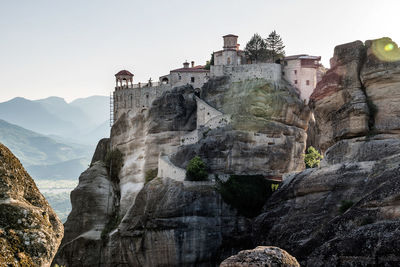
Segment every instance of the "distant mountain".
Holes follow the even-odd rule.
[[[71,102],[70,105],[74,106],[79,108],[87,114],[96,125],[98,125],[102,124],[106,121],[108,122],[109,121],[110,111],[109,109],[110,101],[109,97],[105,96],[89,96],[91,97],[77,99]]]
[[[66,143],[62,143],[46,136],[42,135],[7,122],[0,119],[0,142],[7,146],[20,160],[29,173],[36,179],[76,179],[82,171],[86,169],[94,150],[94,146]]]
[[[68,104],[64,99],[57,97],[51,97],[34,101],[19,97],[6,102],[0,103],[0,118],[8,122],[44,135],[60,136],[63,139],[72,140],[77,143],[82,143],[94,146],[100,138],[109,137],[109,127],[104,127],[107,123],[109,119],[109,98],[105,96],[93,96],[91,97],[78,99]]]
[[[73,122],[64,120],[60,114],[56,115],[56,112],[51,112],[43,105],[39,102],[33,101],[18,97],[6,102],[0,103],[0,118],[9,122],[23,127],[30,130],[44,134],[53,134],[63,136],[71,136],[74,129],[78,128]]]

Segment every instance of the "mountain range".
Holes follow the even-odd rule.
[[[53,97],[37,100],[30,100],[19,97],[0,104],[0,142],[6,145],[20,159],[24,166],[35,179],[64,180],[76,179],[82,171],[86,169],[98,140],[109,135],[108,115],[109,99],[105,96],[93,96],[86,98],[78,99],[70,103],[59,97]]]
[[[93,146],[102,137],[109,136],[109,128],[108,124],[109,116],[109,99],[105,96],[90,96],[92,97],[78,99],[68,104],[63,98],[57,97],[50,97],[38,100],[29,100],[24,98],[18,97],[2,103],[0,103],[0,118],[10,123],[44,135],[58,137],[69,141]]]

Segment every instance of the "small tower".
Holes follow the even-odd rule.
[[[134,75],[130,72],[126,70],[122,70],[115,74],[116,80],[116,90],[118,90],[131,87],[133,86],[133,77]],[[130,82],[130,87],[129,85]]]
[[[224,44],[223,49],[226,50],[234,50],[234,51],[238,50],[239,46],[237,42],[238,38],[238,36],[231,34],[223,36],[224,42]]]

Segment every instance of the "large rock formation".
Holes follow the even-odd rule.
[[[197,124],[197,104],[193,89],[189,86],[176,88],[164,93],[151,104],[149,108],[137,113],[129,111],[121,115],[111,130],[110,147],[119,149],[124,155],[124,164],[117,180],[110,179],[103,163],[108,144],[106,140],[102,140],[97,148],[90,168],[81,175],[79,186],[71,193],[72,211],[65,225],[65,237],[54,263],[70,266],[114,266],[118,265],[141,266],[215,266],[229,256],[243,249],[254,247],[251,241],[251,222],[223,201],[213,182],[178,182],[173,177],[156,179],[144,186],[145,172],[157,168],[159,153],[173,155],[174,162],[183,167],[195,152],[206,161],[211,172],[229,174],[258,174],[280,178],[286,172],[301,170],[304,166],[302,156],[304,152],[309,111],[292,88],[283,81],[274,83],[263,79],[234,83],[225,78],[220,81],[212,80],[202,92],[204,100],[232,117],[232,123],[222,128],[210,129],[206,127],[199,129],[199,144],[181,147],[181,138],[189,133],[195,132]],[[238,104],[230,104],[231,100]]]
[[[296,259],[284,250],[277,247],[265,246],[260,246],[256,248],[251,250],[245,250],[240,252],[236,255],[232,256],[225,260],[220,264],[220,267],[256,267],[260,266],[271,267],[300,267],[300,266]]]
[[[336,47],[331,69],[317,87],[312,96],[312,104],[314,108],[320,148],[327,151],[320,168],[310,169],[290,176],[270,199],[264,208],[264,213],[257,217],[254,224],[254,241],[260,245],[276,245],[286,250],[297,258],[302,265],[313,266],[396,266],[400,265],[398,233],[400,226],[400,218],[398,198],[400,194],[400,144],[398,118],[394,115],[400,112],[397,96],[400,90],[399,70],[400,66],[400,51],[383,56],[386,47],[397,49],[397,45],[387,38],[360,43],[356,42]]]
[[[324,151],[338,141],[359,136],[378,134],[399,134],[399,92],[398,88],[400,76],[400,51],[392,40],[388,38],[384,38],[376,40],[368,41],[364,44],[360,41],[337,46],[331,61],[331,67],[316,88],[310,98],[310,104],[314,110],[316,122],[317,143],[319,148]],[[392,47],[391,51],[386,51],[388,47]]]
[[[184,86],[165,93],[154,101],[149,109],[144,109],[139,113],[128,112],[123,114],[113,126],[111,132],[111,142],[112,148],[118,148],[124,155],[124,165],[121,171],[120,176],[121,205],[120,209],[122,214],[126,212],[143,186],[145,178],[146,171],[157,168],[158,162],[158,157],[161,151],[169,154],[173,153],[180,144],[181,136],[196,128],[196,104],[193,98],[194,89],[190,86]]]
[[[49,266],[55,254],[63,236],[63,227],[61,222],[56,215],[36,186],[33,180],[25,170],[17,158],[4,146],[0,142],[0,252],[0,266]]]
[[[202,97],[219,110],[231,116],[232,123],[224,127],[219,127],[210,130],[206,127],[199,129],[200,140],[195,144],[178,148],[178,152],[172,157],[172,161],[177,165],[185,168],[192,157],[198,155],[205,160],[211,173],[253,174],[261,174],[265,176],[280,178],[285,173],[304,169],[303,155],[306,144],[306,132],[310,113],[308,107],[302,102],[293,88],[283,81],[276,82],[260,79],[230,83],[222,79],[213,79],[205,85],[202,91]]]

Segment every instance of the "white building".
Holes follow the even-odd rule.
[[[317,84],[321,76],[319,72],[321,72],[320,56],[311,56],[303,54],[301,55],[296,55],[285,57],[283,61],[283,77],[295,87],[299,90],[301,99],[302,99],[308,102],[309,98]]]

